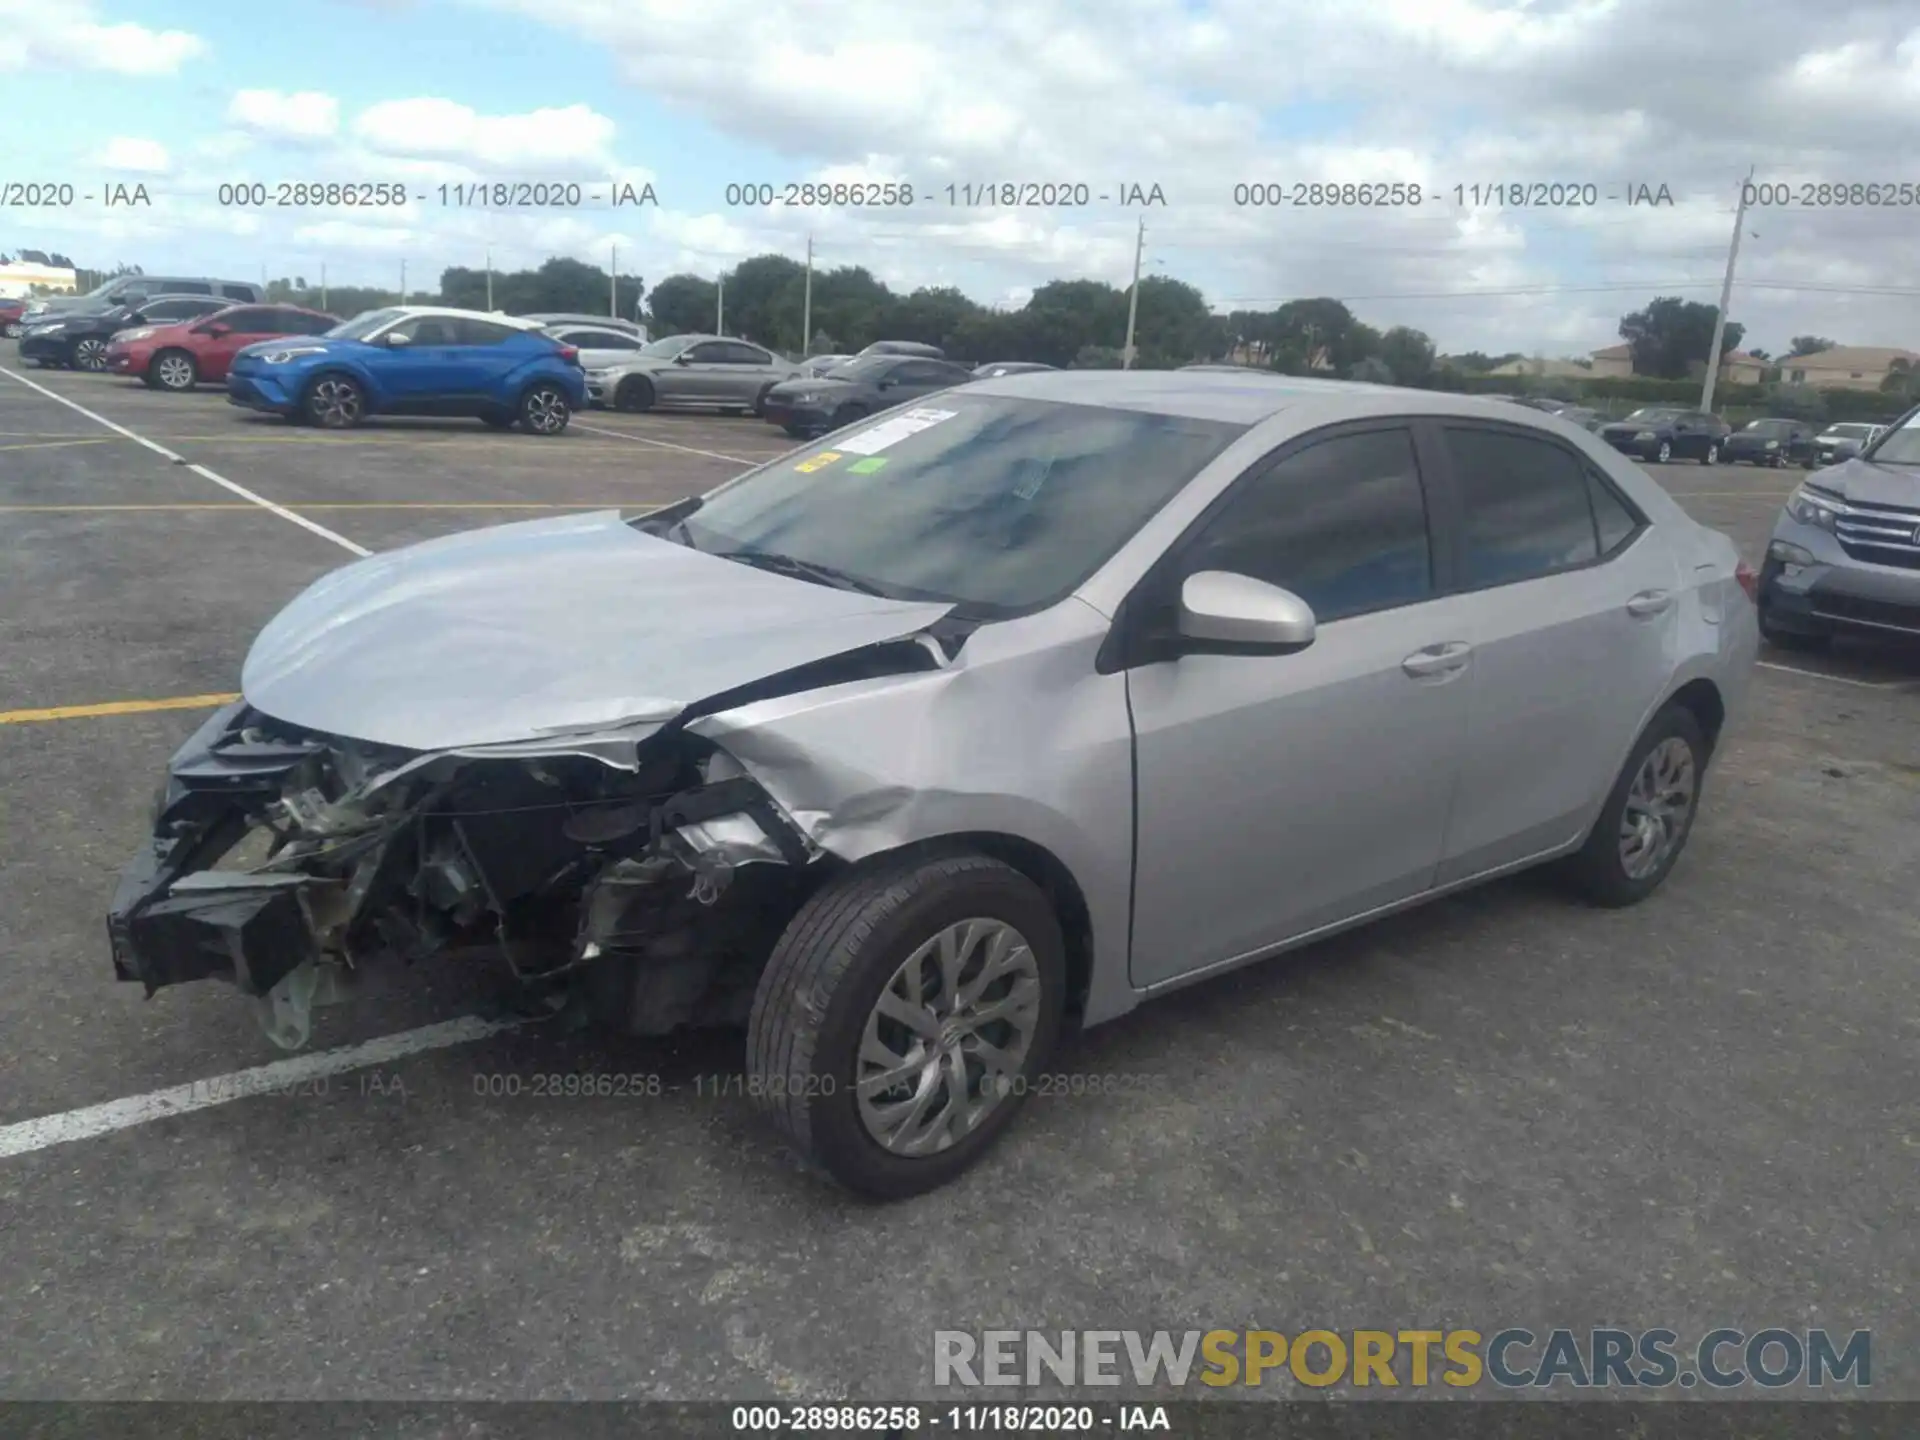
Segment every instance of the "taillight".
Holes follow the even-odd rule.
[[[1758,593],[1758,574],[1742,559],[1736,564],[1735,579],[1750,601],[1757,603]]]
[[[570,345],[561,345],[560,352],[562,359],[570,363],[578,364],[579,349]]]

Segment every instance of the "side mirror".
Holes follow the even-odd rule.
[[[1316,638],[1316,620],[1310,605],[1294,593],[1254,578],[1230,572],[1216,570],[1195,572],[1182,583],[1178,631],[1184,640],[1198,643],[1188,648],[1208,650],[1219,648],[1227,653],[1286,654],[1305,648]]]
[[[231,327],[223,323],[210,324],[205,329],[205,333],[212,337],[218,338],[231,333]]]
[[[399,348],[404,347],[412,343],[412,337],[403,333],[389,332],[381,338],[381,343],[390,348]]]
[[[680,351],[673,359],[672,363],[678,366],[684,366],[693,363],[689,352],[685,351]]]

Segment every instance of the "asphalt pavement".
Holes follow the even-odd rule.
[[[1610,913],[1578,907],[1536,876],[1502,882],[1168,998],[1070,1044],[1056,1069],[1125,1081],[1037,1099],[995,1155],[945,1191],[892,1207],[861,1204],[803,1174],[728,1084],[743,1062],[738,1036],[641,1043],[528,1028],[351,1066],[272,1095],[232,1098],[232,1073],[278,1059],[233,991],[208,983],[143,995],[111,977],[102,913],[171,752],[236,680],[251,635],[301,587],[354,555],[503,519],[672,502],[788,448],[753,419],[590,414],[557,439],[493,433],[472,422],[388,422],[333,436],[240,414],[216,392],[164,396],[109,378],[25,370],[5,356],[0,381],[0,1131],[121,1102],[115,1127],[0,1157],[0,1398],[932,1399],[932,1333],[941,1329],[1475,1328],[1872,1329],[1876,1395],[1920,1399],[1919,1087],[1920,660],[1848,647],[1818,662],[1768,652],[1747,721],[1716,761],[1699,827],[1672,881],[1647,905]],[[475,1014],[489,982],[453,967],[422,967],[316,1017],[316,1050],[373,1043]],[[1656,478],[1756,561],[1791,472],[1669,465]],[[535,1076],[628,1076],[621,1094],[580,1098]],[[155,1096],[198,1085],[201,1107],[174,1115]]]

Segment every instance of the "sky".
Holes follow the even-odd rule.
[[[0,202],[10,184],[72,184],[71,206],[0,205],[0,248],[63,251],[82,265],[332,282],[430,286],[445,266],[524,268],[561,253],[656,280],[684,271],[710,276],[766,250],[869,269],[896,289],[955,285],[982,303],[1015,307],[1053,278],[1129,281],[1142,222],[1142,270],[1195,283],[1217,311],[1331,294],[1373,326],[1416,325],[1444,350],[1573,355],[1618,342],[1619,316],[1662,293],[1715,302],[1746,174],[1792,202],[1748,208],[1730,317],[1775,354],[1804,332],[1851,344],[1920,347],[1920,6],[1904,0],[1456,0],[1048,0],[900,4],[900,0],[322,0],[266,7],[227,0],[0,0]],[[763,206],[727,187],[814,181],[912,184],[913,206]],[[1236,186],[1368,183],[1411,186],[1418,207],[1236,204]],[[302,182],[400,184],[403,204],[368,208],[248,205],[246,186]],[[992,207],[968,203],[965,186],[1048,184],[1086,188],[1086,205]],[[544,181],[557,206],[486,209],[455,186]],[[1910,204],[1833,206],[1803,185],[1908,185]],[[151,203],[107,206],[113,186],[139,184]],[[1630,207],[1624,197],[1643,185],[1673,203]]]

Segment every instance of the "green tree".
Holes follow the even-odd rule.
[[[717,290],[714,282],[689,274],[675,274],[653,286],[649,301],[649,330],[656,338],[677,334],[710,332],[715,322]]]
[[[1905,402],[1920,398],[1920,367],[1904,357],[1897,357],[1890,362],[1887,373],[1878,387],[1881,392],[1892,395]]]
[[[1360,323],[1343,302],[1323,297],[1286,302],[1273,313],[1270,327],[1269,362],[1274,368],[1293,374],[1311,374],[1323,366],[1341,374],[1367,356],[1379,342],[1378,333]]]
[[[1382,334],[1377,355],[1401,385],[1418,387],[1430,384],[1435,370],[1435,345],[1424,332],[1404,326],[1395,326]]]
[[[1762,406],[1769,415],[1821,424],[1827,419],[1828,407],[1820,391],[1810,386],[1787,384],[1775,384],[1764,387]]]
[[[1792,337],[1789,350],[1783,359],[1788,359],[1815,354],[1836,348],[1836,342],[1813,334]]]
[[[1686,379],[1692,366],[1707,364],[1717,315],[1717,307],[1676,297],[1659,297],[1642,310],[1622,317],[1618,332],[1629,344],[1634,374],[1669,379]],[[1723,329],[1721,355],[1736,348],[1744,331],[1742,324],[1728,323]]]
[[[812,319],[815,330],[824,329],[837,337],[853,352],[879,339],[886,338],[895,298],[885,285],[864,268],[855,266],[814,273]]]
[[[725,316],[728,332],[769,346],[798,349],[803,325],[805,266],[783,255],[771,253],[746,259],[724,276]]]
[[[1187,363],[1209,355],[1215,331],[1214,321],[1202,292],[1190,284],[1165,276],[1146,276],[1140,281],[1134,340],[1140,354],[1135,363],[1151,367],[1169,367]],[[1121,332],[1124,340],[1124,311]]]
[[[1396,385],[1397,381],[1395,371],[1378,356],[1366,356],[1351,365],[1346,372],[1349,379],[1360,382],[1384,385]]]

